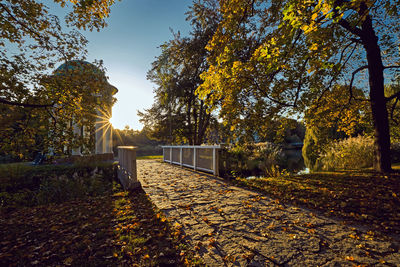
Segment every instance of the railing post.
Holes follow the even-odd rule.
[[[165,149],[166,148],[162,147],[163,151],[163,160],[165,163]]]
[[[213,163],[212,161],[213,167],[213,174],[216,175],[217,175],[216,170],[216,164],[217,166],[216,159],[216,150],[217,149],[213,148],[213,158],[212,156]]]
[[[210,172],[217,176],[219,175],[219,152],[220,146],[208,146],[206,145],[202,146],[198,146],[192,145],[194,146],[163,146],[163,157],[165,162],[169,162],[171,164],[176,164],[182,166],[180,167],[186,166],[194,169],[195,170],[199,170],[203,171]],[[187,151],[193,153],[192,158],[192,163],[187,162],[184,164],[183,159],[184,148],[189,150]],[[206,163],[206,166],[198,164],[206,159],[209,163],[208,156],[209,158],[209,150],[212,150],[212,159],[211,166]],[[173,151],[174,147],[177,151],[175,152],[179,153],[179,156],[175,158],[175,161],[173,161]],[[201,149],[205,149],[207,151],[205,156],[200,153],[198,156],[199,150],[202,152]],[[170,159],[169,160],[165,157],[169,154]],[[168,148],[171,151],[167,151]],[[192,149],[193,152],[189,151]]]
[[[183,157],[182,152],[183,154],[183,149],[184,148],[180,147],[180,165],[182,168],[183,164]]]
[[[194,149],[193,156],[193,165],[195,171],[197,168],[197,161],[196,152],[196,148],[197,147],[193,146],[193,151]]]

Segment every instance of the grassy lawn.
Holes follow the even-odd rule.
[[[31,207],[21,207],[3,208],[0,212],[0,266],[24,266],[28,265],[45,266],[133,266],[164,266],[197,265],[202,262],[193,256],[183,241],[179,231],[175,230],[157,210],[142,189],[129,192],[123,191],[118,182],[113,182],[109,189],[100,195],[83,197],[61,203],[53,203]]]
[[[319,210],[330,216],[338,216],[346,221],[344,222],[364,224],[381,233],[400,235],[400,174],[382,175],[372,172],[329,172],[325,173],[316,173],[298,176],[263,178],[248,180],[241,178],[237,178],[235,182],[241,185],[253,188],[264,192],[280,201],[307,207]]]
[[[154,155],[152,156],[143,156],[137,157],[137,160],[150,159],[163,159],[163,155]]]
[[[400,162],[398,163],[394,163],[392,164],[392,168],[397,171],[399,171],[400,169]]]

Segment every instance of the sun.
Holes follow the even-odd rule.
[[[115,134],[117,138],[118,141],[122,144],[123,144],[123,140],[121,136],[118,131],[115,130],[112,126],[113,126],[113,122],[111,114],[106,108],[106,110],[102,109],[98,109],[98,114],[94,116],[97,118],[97,123],[101,123],[103,125],[95,130],[97,131],[103,130],[103,135],[101,138],[103,141],[104,137],[104,133],[108,131],[109,130],[111,130],[112,134]],[[100,142],[100,140],[97,141]]]
[[[115,118],[111,116],[111,117],[108,118],[108,120],[111,125],[111,126],[116,127],[114,126],[116,123],[116,119]]]

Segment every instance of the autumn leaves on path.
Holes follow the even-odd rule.
[[[152,201],[172,222],[175,227],[186,239],[201,258],[210,266],[237,265],[267,266],[282,265],[297,265],[301,263],[311,266],[324,265],[364,265],[387,264],[392,267],[400,264],[399,243],[379,237],[372,232],[346,226],[339,221],[326,218],[312,211],[280,203],[279,200],[245,189],[229,185],[226,181],[215,177],[153,160],[142,160],[137,162],[139,180]]]
[[[98,197],[91,197],[70,201],[64,203],[22,208],[1,214],[0,221],[0,266],[149,266],[166,265],[175,266],[190,262],[186,257],[187,253],[184,248],[171,233],[170,228],[164,218],[154,211],[153,206],[145,194],[141,189],[128,193],[115,188],[111,193]]]

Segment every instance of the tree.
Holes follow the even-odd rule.
[[[321,100],[315,99],[310,103],[305,113],[304,119],[307,128],[302,151],[303,158],[306,166],[311,169],[319,169],[316,165],[317,160],[325,151],[333,141],[350,137],[355,137],[359,135],[367,135],[369,136],[373,134],[373,129],[371,121],[371,114],[370,107],[366,104],[366,98],[362,90],[357,88],[353,88],[354,99],[350,99],[349,90],[343,86],[335,85],[331,90],[326,92],[324,96]]]
[[[48,70],[58,64],[78,58],[84,58],[86,52],[85,47],[87,40],[76,29],[63,33],[59,18],[48,13],[48,9],[44,4],[34,0],[7,0],[0,3],[0,10],[1,14],[0,27],[1,32],[0,43],[1,50],[0,55],[0,76],[1,86],[0,103],[20,106],[42,108],[54,105],[57,99],[37,99],[35,95],[44,89],[39,82],[43,76],[48,75]],[[66,17],[65,21],[68,26],[73,26],[79,29],[99,29],[106,26],[104,19],[109,16],[110,8],[114,0],[93,1],[89,0],[53,0],[64,7],[68,2],[72,3],[73,10]]]
[[[355,83],[368,93],[374,129],[375,157],[374,166],[377,171],[387,172],[391,170],[389,124],[386,103],[399,97],[399,93],[384,97],[384,75],[392,76],[399,67],[398,36],[399,32],[400,14],[398,9],[399,1],[342,0],[310,1],[295,0],[277,1],[273,0],[267,1],[256,0],[236,1],[221,1],[221,11],[223,18],[208,48],[213,56],[209,58],[210,67],[202,76],[204,82],[197,91],[201,97],[212,94],[207,103],[211,105],[221,101],[221,111],[231,115],[234,108],[242,107],[248,104],[259,106],[262,114],[278,114],[293,112],[303,112],[312,99],[322,99],[326,93],[336,85],[348,85],[342,89],[349,90],[349,101],[356,98],[353,92]],[[363,83],[362,73],[368,76],[368,84]]]
[[[35,152],[46,152],[50,148],[56,153],[71,152],[72,148],[85,147],[84,154],[94,152],[94,140],[95,122],[98,117],[97,110],[101,110],[103,119],[107,120],[109,116],[107,112],[115,100],[112,96],[113,87],[108,84],[104,72],[101,68],[83,61],[70,61],[60,66],[53,74],[43,77],[40,82],[44,89],[36,96],[43,99],[58,99],[54,106],[41,108],[26,106],[0,104],[4,115],[1,119],[0,145],[1,151],[12,156],[27,159],[32,158]],[[83,135],[76,133],[76,129],[84,128],[88,134]]]
[[[69,32],[63,31],[59,18],[50,14],[48,9],[41,1],[31,0],[5,0],[0,3],[1,18],[0,23],[0,108],[3,115],[1,119],[1,149],[3,153],[31,157],[27,151],[34,146],[39,150],[49,145],[50,135],[59,135],[53,140],[59,140],[57,146],[62,147],[64,143],[71,141],[66,136],[71,136],[66,126],[72,119],[77,120],[93,110],[93,105],[97,102],[91,97],[99,87],[93,85],[105,82],[91,72],[82,72],[78,75],[66,70],[63,75],[54,75],[50,73],[55,66],[76,59],[84,59],[86,54],[85,46],[88,41],[77,31],[81,29],[98,30],[106,25],[105,18],[109,16],[111,6],[115,0],[92,1],[88,0],[53,0],[63,6],[70,6],[73,10],[65,17],[65,22],[68,27],[73,28]],[[85,87],[92,86],[91,91],[83,90],[81,85],[85,82]],[[74,140],[76,145],[82,140]],[[100,61],[98,67],[102,70]]]
[[[193,29],[189,37],[181,37],[179,33],[174,35],[174,39],[167,42],[162,45],[162,54],[152,63],[152,68],[148,73],[148,79],[156,84],[155,95],[155,102],[151,108],[138,113],[141,118],[141,122],[150,130],[153,137],[173,143],[187,143],[191,145],[197,145],[204,142],[207,130],[213,117],[207,110],[204,100],[200,100],[195,93],[196,89],[201,83],[200,74],[208,68],[206,61],[207,53],[205,46],[212,36],[215,30],[217,21],[210,20],[209,17],[215,15],[213,13],[215,1],[206,1],[207,5],[206,7],[199,5],[195,2],[188,14],[188,20],[191,20]]]
[[[344,86],[335,85],[330,91],[325,92],[324,96],[321,100],[315,99],[311,101],[305,112],[304,119],[307,127],[332,129],[338,136],[353,137],[360,135],[369,135],[373,133],[373,129],[371,121],[371,111],[370,106],[366,105],[367,99],[363,91],[357,88],[352,88],[353,98],[350,99],[349,90]]]
[[[400,143],[400,107],[398,106],[399,102],[399,98],[395,98],[388,102],[388,109],[390,116],[389,115],[390,121],[389,119],[390,127],[390,134],[392,142]],[[400,92],[400,81],[398,76],[392,83],[388,84],[385,85],[385,96],[388,97],[392,95],[396,94]]]
[[[125,128],[121,130],[119,129],[113,129],[113,151],[117,156],[118,151],[117,146],[137,146],[136,152],[138,156],[161,155],[162,151],[161,145],[163,145],[163,142],[157,141],[152,139],[148,136],[149,134],[148,130],[144,127],[141,131],[130,129],[129,126],[125,126]]]
[[[64,151],[65,146],[70,154],[74,148],[83,148],[82,154],[91,154],[95,149],[95,121],[108,122],[111,115],[108,113],[116,100],[113,96],[116,89],[108,83],[107,78],[100,62],[96,65],[84,61],[76,60],[65,63],[58,68],[53,75],[48,76],[43,82],[46,89],[46,97],[55,99],[59,99],[57,104],[46,112],[50,116],[47,137],[43,139],[48,141],[47,147],[51,147],[60,153]],[[111,125],[106,123],[104,127],[111,127]],[[88,134],[82,134],[83,129]]]

